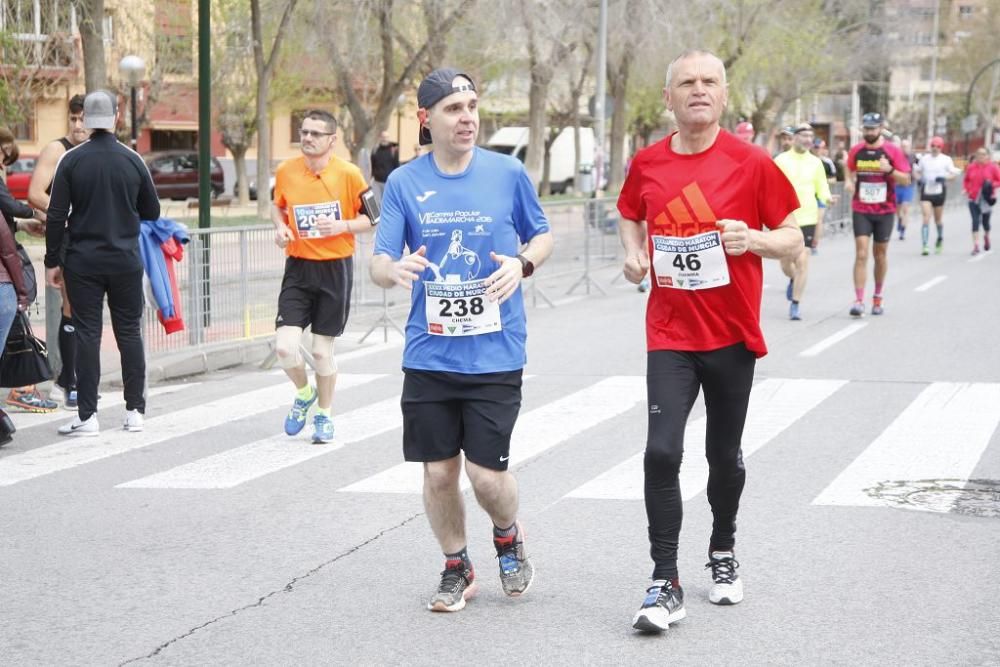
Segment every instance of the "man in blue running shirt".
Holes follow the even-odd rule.
[[[371,266],[372,280],[384,288],[399,285],[412,291],[403,359],[404,381],[402,396],[404,458],[424,464],[423,496],[428,519],[446,558],[439,587],[426,606],[433,611],[459,611],[478,589],[467,547],[463,498],[460,487],[463,453],[466,471],[480,505],[490,515],[504,594],[518,597],[530,587],[534,571],[525,551],[523,529],[517,520],[518,484],[508,469],[511,433],[520,408],[522,371],[525,361],[526,322],[520,283],[548,258],[552,249],[552,235],[533,186],[520,162],[514,158],[475,147],[479,126],[477,87],[469,76],[449,67],[433,71],[421,82],[417,93],[421,144],[433,144],[433,150],[392,172],[387,180]]]

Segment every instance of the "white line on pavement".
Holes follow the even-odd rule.
[[[15,409],[8,411],[18,429],[22,430],[57,421],[70,420],[77,413],[77,409],[66,410],[61,407],[55,411],[47,413],[35,413],[19,412]],[[189,383],[163,386],[149,389],[146,399],[175,393],[198,386],[202,382],[191,382]],[[116,390],[113,394],[99,400],[98,411],[124,404],[124,398],[120,391]]]
[[[925,292],[937,285],[943,282],[947,279],[947,275],[940,275],[922,284],[914,289],[915,292]]]
[[[909,482],[940,479],[966,479],[974,470],[1000,421],[1000,384],[974,383],[941,383],[932,383],[812,502],[817,505],[894,506],[898,504],[872,496],[868,491],[885,482]]]
[[[967,262],[972,263],[982,261],[987,257],[992,255],[992,252],[982,252],[967,260]]]
[[[857,322],[851,324],[809,348],[799,353],[799,356],[808,357],[813,357],[818,355],[827,349],[867,326],[867,322]]]
[[[97,437],[81,438],[63,437],[52,444],[0,459],[0,487],[7,486],[198,432],[225,423],[254,416],[258,413],[286,405],[292,392],[285,382],[277,385],[230,396],[146,420],[144,433],[133,433],[107,428]],[[384,375],[340,375],[339,386],[343,389],[377,380]]]
[[[308,439],[308,428],[300,436],[292,438],[282,433],[149,476],[121,484],[116,488],[227,489],[340,449],[347,445],[362,441],[401,427],[402,419],[398,396],[333,417],[336,430],[334,442],[323,445],[312,445]]]
[[[535,456],[607,420],[622,414],[644,400],[646,395],[645,378],[640,376],[616,376],[602,380],[591,386],[526,413],[519,418],[512,436],[509,457],[511,467]],[[399,493],[420,494],[423,483],[422,464],[406,462],[338,490],[344,492]],[[468,488],[468,479],[462,476],[462,489]]]
[[[837,380],[775,379],[763,380],[753,387],[742,443],[743,458],[747,458],[825,400],[844,385],[847,381]],[[639,452],[611,469],[568,493],[565,497],[595,499],[641,500],[644,496],[643,452]],[[708,465],[704,455],[706,417],[701,417],[689,423],[685,431],[684,440],[687,453],[681,466],[680,481],[682,496],[686,501],[705,489],[708,475]]]

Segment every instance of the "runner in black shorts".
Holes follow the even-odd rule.
[[[871,313],[878,316],[883,313],[883,287],[888,266],[887,249],[895,221],[896,213],[895,186],[910,184],[910,163],[899,147],[885,140],[882,133],[883,117],[878,113],[866,113],[862,120],[862,134],[864,141],[850,148],[846,165],[845,194],[852,197],[852,212],[856,252],[853,273],[855,300],[849,312],[852,317],[861,317],[865,311],[864,301],[868,258],[872,239],[874,237],[874,279],[875,285]]]
[[[286,249],[287,259],[279,297],[276,321],[276,351],[281,365],[296,387],[296,396],[284,424],[286,435],[295,436],[303,429],[310,408],[317,403],[312,440],[318,444],[332,441],[334,431],[331,416],[336,370],[333,338],[342,334],[348,318],[353,276],[354,234],[372,231],[372,223],[363,212],[362,197],[368,189],[358,168],[332,154],[338,124],[328,111],[314,110],[305,113],[299,133],[302,156],[284,161],[276,171],[272,215],[277,245]],[[303,331],[310,326],[317,386],[309,385],[300,345]]]
[[[942,138],[935,136],[929,141],[930,151],[919,159],[915,168],[919,181],[922,218],[922,255],[929,255],[929,224],[933,216],[937,234],[935,252],[939,255],[943,249],[943,208],[946,197],[946,182],[953,179],[961,172],[954,164],[950,156],[943,153],[944,142]]]

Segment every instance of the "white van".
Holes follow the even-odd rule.
[[[550,150],[550,164],[549,179],[552,194],[561,194],[573,187],[576,176],[576,160],[574,146],[574,127],[567,127],[562,130],[553,143]],[[528,143],[529,131],[528,127],[505,127],[496,131],[486,143],[486,148],[497,152],[512,155],[524,163]],[[593,129],[588,127],[580,127],[581,152],[580,159],[581,170],[588,172],[592,171],[595,150]]]

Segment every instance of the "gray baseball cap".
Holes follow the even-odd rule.
[[[117,108],[117,98],[111,93],[104,90],[98,90],[87,94],[84,103],[84,127],[88,129],[98,129],[113,130],[116,122]]]
[[[417,96],[418,107],[422,109],[429,109],[438,102],[451,94],[467,91],[476,92],[476,87],[474,81],[469,75],[454,68],[438,68],[425,77],[418,87]],[[420,145],[432,144],[429,131],[422,126],[419,133]],[[468,83],[453,84],[455,77],[464,77]]]

